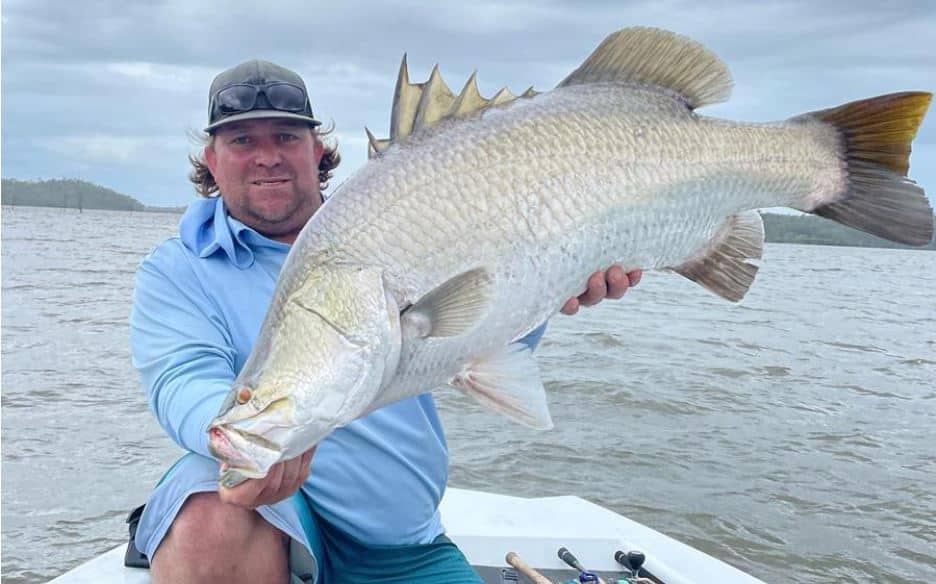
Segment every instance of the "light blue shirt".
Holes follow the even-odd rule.
[[[251,351],[258,334],[289,246],[265,237],[228,215],[220,197],[195,201],[181,219],[179,236],[167,240],[143,260],[138,270],[130,326],[132,357],[158,422],[180,447],[209,457],[207,428]],[[430,392],[379,409],[334,432],[318,445],[304,490],[316,512],[340,530],[361,541],[377,545],[428,543],[443,532],[437,508],[447,483],[448,452],[443,430]],[[535,347],[546,325],[529,334],[523,341]]]

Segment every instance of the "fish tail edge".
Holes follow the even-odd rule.
[[[922,187],[907,177],[912,142],[932,100],[932,93],[914,91],[888,94],[848,103],[838,107],[808,113],[797,117],[818,119],[835,127],[838,132],[841,146],[840,153],[846,168],[846,187],[830,201],[807,210],[815,214],[888,240],[916,246],[926,245],[932,240],[934,228],[933,211]]]

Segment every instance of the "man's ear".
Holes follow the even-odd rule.
[[[320,138],[319,140],[316,136],[314,148],[314,153],[316,164],[317,166],[322,158],[324,154],[324,145]]]
[[[217,157],[212,140],[208,145],[206,145],[203,151],[203,155],[205,162],[212,174],[215,175],[215,170],[217,161]]]

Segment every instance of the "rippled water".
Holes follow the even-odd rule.
[[[439,396],[452,453],[451,485],[526,495],[578,494],[607,506],[729,562],[769,582],[934,582],[936,573],[936,253],[769,244],[756,285],[741,306],[732,305],[671,274],[651,273],[624,300],[553,320],[539,352],[557,429],[547,433],[530,432],[485,412],[457,394]],[[178,451],[153,421],[129,361],[126,328],[134,269],[143,254],[174,231],[179,216],[19,208],[2,213],[2,580],[9,583],[42,582],[125,540],[124,514],[142,500]]]

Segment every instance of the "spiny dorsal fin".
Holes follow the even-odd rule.
[[[731,75],[723,61],[704,46],[690,39],[665,30],[643,27],[635,27],[621,30],[608,36],[578,69],[561,82],[559,86],[604,82],[638,83],[655,85],[670,89],[683,97],[691,109],[727,100],[730,95],[732,84]]]
[[[380,155],[390,144],[390,139],[377,139],[368,128],[365,127],[365,131],[368,137],[369,144],[368,145],[368,158],[374,158]]]
[[[411,84],[409,78],[406,53],[403,55],[395,90],[391,114],[390,139],[377,139],[368,131],[368,158],[375,158],[392,144],[401,141],[414,132],[430,127],[447,118],[461,118],[488,108],[501,106],[519,98],[504,87],[490,99],[486,99],[481,95],[477,85],[476,72],[471,75],[459,95],[455,96],[443,81],[437,64],[433,69],[429,79],[425,83]],[[540,94],[531,87],[518,97],[528,99]]]
[[[491,105],[499,105],[513,101],[518,98],[506,87],[504,87],[496,93],[490,100]]]
[[[438,65],[435,64],[428,80],[423,88],[422,96],[419,102],[413,127],[414,132],[433,125],[445,115],[450,109],[455,97],[442,78]]]
[[[482,97],[477,85],[477,72],[473,72],[460,93],[452,104],[447,116],[461,117],[484,107],[488,104],[488,100]]]
[[[713,239],[707,251],[698,257],[671,269],[681,275],[697,283],[720,296],[734,302],[741,300],[751,286],[759,267],[747,261],[751,259],[760,259],[762,255],[764,236],[763,223],[758,211],[749,211],[729,217]]]
[[[417,110],[418,105],[421,99],[424,84],[410,84],[409,79],[407,61],[407,56],[404,52],[395,89],[391,114],[390,133],[390,141],[396,141],[411,133]]]

